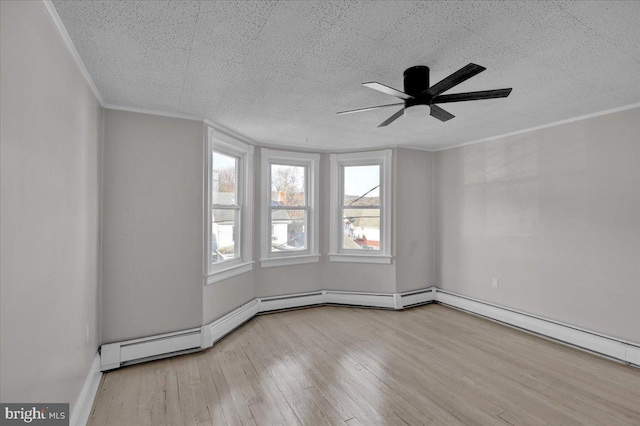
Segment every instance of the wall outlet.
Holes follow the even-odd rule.
[[[89,328],[90,323],[86,323],[85,328],[85,344],[88,344],[89,342],[90,333]]]
[[[492,280],[492,288],[498,288],[499,286],[499,279],[494,277]]]

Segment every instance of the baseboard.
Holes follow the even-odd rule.
[[[330,305],[356,306],[400,310],[428,303],[437,302],[480,315],[506,324],[560,341],[640,367],[640,344],[625,341],[540,317],[432,287],[428,287],[401,293],[378,293],[350,292],[329,290],[255,298],[215,321],[198,329],[188,330],[140,339],[103,345],[101,351],[100,370],[105,371],[133,363],[142,362],[209,348],[216,342],[255,316],[264,313],[315,306]]]
[[[175,355],[182,353],[192,352],[200,349],[202,345],[201,328],[191,329],[120,342],[106,344],[101,346],[100,370],[105,371],[117,368],[124,365],[129,365]]]
[[[259,305],[258,312],[261,313],[291,309],[309,306],[321,305],[325,303],[324,295],[324,291],[318,291],[314,292],[311,292],[258,298]]]
[[[435,301],[436,287],[428,287],[430,288],[425,288],[402,293],[399,294],[401,307],[404,308],[412,307],[434,302]]]
[[[70,414],[70,426],[84,426],[88,421],[91,411],[98,389],[102,375],[100,368],[100,355],[97,352],[79,395],[74,404]]]
[[[394,309],[400,309],[401,307],[398,303],[398,298],[396,293],[375,293],[353,292],[326,290],[324,292],[325,304],[357,306],[381,308]]]
[[[378,308],[403,309],[403,298],[413,304],[429,299],[431,287],[406,293],[379,293],[349,292],[328,290],[257,298],[253,299],[213,322],[196,329],[186,330],[138,339],[101,345],[100,370],[107,371],[123,366],[192,352],[208,348],[226,335],[258,314],[327,304]]]
[[[209,348],[216,342],[241,325],[255,316],[258,312],[259,301],[257,299],[253,299],[217,320],[207,325],[202,326],[202,334],[201,349]]]
[[[636,366],[640,366],[640,345],[573,326],[487,302],[446,291],[435,289],[435,300],[439,303],[467,311],[522,329],[559,341]]]

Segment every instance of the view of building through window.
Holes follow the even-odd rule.
[[[239,254],[236,231],[239,223],[240,209],[237,202],[238,198],[237,178],[238,174],[238,158],[222,154],[214,151],[212,155],[212,177],[211,185],[212,191],[211,262],[217,263],[225,260],[239,258]]]
[[[298,250],[306,250],[308,245],[307,238],[308,203],[306,190],[307,174],[307,168],[302,166],[271,164],[271,201],[270,205],[271,235],[271,252],[276,252]]]
[[[380,165],[368,165],[364,166],[343,166],[343,200],[342,211],[344,235],[342,241],[342,249],[367,250],[380,250]]]

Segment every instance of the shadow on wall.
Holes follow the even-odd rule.
[[[539,196],[538,146],[536,142],[528,141],[521,143],[493,143],[472,145],[463,149],[463,170],[464,194],[462,235],[464,239],[503,237],[532,237],[538,233],[540,217]]]

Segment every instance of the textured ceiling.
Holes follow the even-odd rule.
[[[397,145],[436,149],[640,102],[640,1],[529,2],[440,2],[270,1],[188,2],[114,1],[104,2],[54,1],[53,3],[88,70],[107,104],[203,117],[259,143],[318,149],[351,149]],[[457,117],[444,123],[430,117],[415,119],[401,118],[385,128],[375,127],[394,112],[395,108],[338,116],[338,111],[396,102],[396,98],[362,87],[361,82],[376,81],[402,90],[402,72],[411,65],[429,65],[432,84],[472,61],[488,69],[445,93],[514,87],[510,98],[442,105]]]

